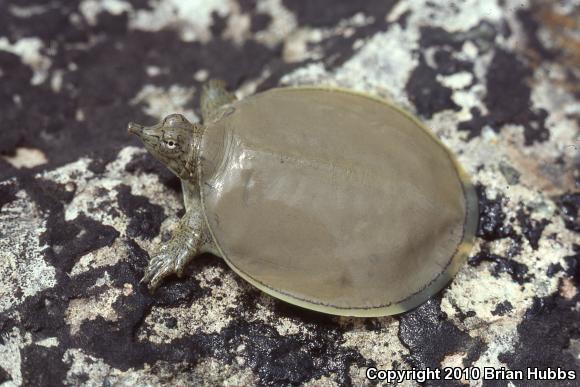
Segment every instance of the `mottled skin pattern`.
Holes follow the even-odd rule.
[[[186,212],[173,232],[171,239],[166,243],[153,255],[145,272],[142,282],[147,283],[150,290],[155,290],[164,279],[172,274],[177,274],[181,279],[186,266],[196,255],[206,252],[215,252],[212,239],[202,213],[196,167],[197,152],[203,131],[201,124],[191,124],[182,114],[171,114],[163,119],[159,124],[149,127],[145,127],[131,122],[128,126],[128,131],[138,136],[143,142],[147,150],[181,179],[184,196],[184,201]],[[225,82],[217,80],[211,80],[204,86],[201,101],[201,110],[204,123],[210,122],[218,116],[220,109],[235,100],[235,96],[225,90]]]

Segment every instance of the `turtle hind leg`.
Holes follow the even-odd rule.
[[[203,87],[201,98],[201,111],[204,124],[212,121],[217,117],[220,110],[223,106],[227,105],[236,100],[236,98],[234,94],[227,91],[225,81],[211,78]]]
[[[181,277],[186,266],[195,256],[203,252],[207,239],[204,220],[201,212],[191,209],[183,216],[175,230],[173,232],[172,237],[150,260],[141,283],[147,283],[150,291],[154,291],[165,278],[173,274]]]

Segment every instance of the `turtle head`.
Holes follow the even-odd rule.
[[[175,174],[182,179],[189,180],[195,176],[195,145],[196,136],[199,131],[196,125],[192,124],[182,114],[172,114],[165,117],[162,121],[155,125],[148,127],[143,126],[132,122],[128,124],[128,132],[137,135],[143,143],[145,147],[153,156],[164,164]]]

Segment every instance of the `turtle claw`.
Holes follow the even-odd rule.
[[[178,258],[175,263],[175,271],[177,275],[178,278],[182,278],[184,274],[184,271],[186,266],[189,261],[189,257],[185,254],[180,254]]]
[[[163,280],[173,274],[176,274],[179,279],[183,277],[186,266],[193,256],[192,251],[183,245],[175,244],[170,244],[167,249],[163,249],[156,254],[150,261],[148,266],[145,271],[143,278],[140,283],[148,284],[149,291],[154,292],[157,287],[163,282]]]
[[[142,279],[141,282],[142,283],[148,284],[148,289],[152,292],[156,291],[155,290],[164,279],[170,275],[175,272],[174,259],[170,255],[165,252],[160,252],[151,259]]]
[[[151,258],[142,278],[141,283],[147,284],[150,292],[154,292],[157,287],[168,277],[175,274],[180,278],[184,275],[185,268],[190,261],[200,252],[200,240],[201,228],[203,225],[201,216],[197,213],[188,212],[181,220],[178,226],[173,233],[172,239],[159,249]]]

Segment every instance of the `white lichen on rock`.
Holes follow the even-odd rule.
[[[190,122],[194,122],[199,121],[191,103],[191,99],[195,92],[195,88],[187,88],[177,85],[173,85],[167,89],[151,85],[145,85],[135,98],[130,102],[133,104],[143,103],[145,105],[144,112],[149,115],[160,119],[169,114],[180,112],[186,116]]]
[[[24,147],[20,147],[16,149],[14,156],[7,155],[2,157],[5,160],[10,164],[16,168],[32,168],[46,163],[47,159],[45,155],[40,149]]]
[[[218,1],[198,0],[185,2],[177,0],[161,1],[155,0],[151,2],[151,9],[147,10],[138,10],[133,13],[129,23],[131,28],[149,31],[159,31],[163,29],[176,29],[179,33],[182,40],[190,42],[193,41],[201,41],[206,42],[211,38],[210,27],[212,24],[212,14],[214,13],[222,17],[227,16],[230,12],[232,5],[232,1]]]
[[[394,317],[384,317],[375,319],[378,328],[371,330],[366,327],[363,320],[350,318],[341,318],[341,323],[347,325],[348,329],[344,335],[344,346],[355,348],[367,359],[372,360],[376,365],[376,369],[393,369],[395,364],[405,364],[405,356],[409,355],[409,350],[401,342],[398,337],[399,323]],[[353,365],[350,370],[350,374],[354,385],[365,385],[369,382],[366,376],[366,367],[360,367]]]
[[[73,299],[69,301],[68,307],[65,312],[65,321],[70,328],[71,335],[75,335],[79,331],[80,327],[83,322],[93,320],[99,316],[108,321],[117,321],[118,317],[117,312],[113,309],[113,305],[119,297],[124,296],[122,289],[111,287],[110,281],[103,280],[100,286],[108,286],[108,289],[97,295],[89,298],[81,299]]]
[[[0,213],[0,313],[23,302],[28,297],[56,284],[54,268],[45,261],[43,251],[47,246],[40,244],[39,237],[46,229],[45,219],[37,207],[23,189],[16,193],[16,199],[4,205]],[[10,180],[1,184],[14,184]]]
[[[82,256],[77,262],[71,270],[71,276],[73,276],[101,267],[113,266],[126,257],[128,253],[126,243],[118,239],[116,239],[111,246],[106,246]]]
[[[195,301],[188,305],[176,307],[153,307],[144,322],[138,335],[139,340],[148,340],[155,343],[167,343],[173,340],[196,332],[211,333],[218,333],[229,324],[238,303],[237,299],[240,293],[240,288],[237,284],[232,271],[225,272],[221,267],[206,267],[199,272],[190,280],[197,281],[202,288],[209,290],[208,295]],[[176,320],[176,327],[168,328],[163,322],[168,315]],[[212,284],[219,277],[220,285]]]
[[[16,327],[2,335],[2,342],[0,342],[0,367],[6,371],[12,379],[2,384],[3,387],[13,387],[22,385],[21,363],[21,349],[32,342],[30,333],[26,332],[24,334]]]
[[[48,71],[51,65],[51,61],[49,57],[43,54],[42,50],[44,46],[42,41],[35,37],[28,37],[19,39],[16,43],[11,43],[6,37],[0,37],[0,51],[6,51],[14,54],[20,56],[22,62],[27,65],[33,70],[34,74],[31,80],[31,85],[38,85],[44,82],[48,75]]]

